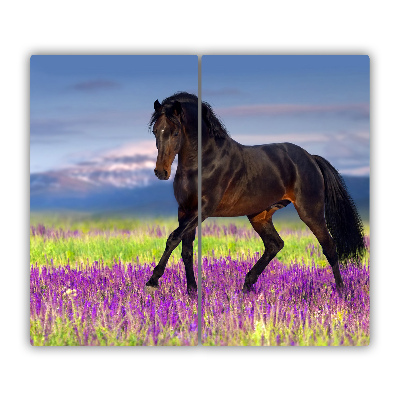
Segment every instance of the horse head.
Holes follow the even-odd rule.
[[[154,104],[155,113],[160,114],[153,126],[153,133],[156,139],[156,146],[158,150],[158,154],[156,164],[154,171],[158,179],[163,180],[168,180],[171,174],[171,167],[176,155],[180,152],[183,142],[183,127],[181,118],[182,110],[181,102],[177,101],[164,110],[162,106],[157,99]]]

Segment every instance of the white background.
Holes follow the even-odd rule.
[[[392,7],[396,2],[340,1],[331,2],[311,1],[248,1],[242,2],[192,1],[105,2],[80,0],[64,2],[48,1],[18,1],[3,3],[0,27],[1,50],[0,96],[1,168],[1,301],[1,392],[3,398],[55,399],[108,398],[214,398],[345,399],[393,398],[398,395],[399,317],[400,297],[397,231],[399,221],[396,201],[399,197],[398,180],[399,93],[398,12]],[[29,339],[29,57],[33,54],[369,54],[371,63],[371,345],[364,348],[39,348],[30,347]]]

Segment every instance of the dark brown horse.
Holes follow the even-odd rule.
[[[284,243],[273,225],[272,216],[279,209],[293,203],[301,219],[310,229],[317,238],[332,269],[337,288],[343,285],[338,263],[359,262],[365,250],[361,219],[341,177],[334,167],[324,158],[310,154],[299,146],[289,143],[272,144],[255,146],[244,146],[230,138],[225,128],[205,101],[202,106],[202,195],[201,218],[247,216],[255,231],[260,235],[265,247],[264,253],[246,276],[243,291],[248,292],[268,264],[283,247]],[[188,293],[193,293],[197,289],[193,271],[193,243],[198,220],[197,183],[198,121],[197,117],[198,103],[197,97],[186,93],[177,93],[160,103],[156,100],[150,124],[156,137],[158,152],[155,173],[159,179],[169,179],[173,159],[178,153],[178,167],[174,182],[174,193],[179,205],[178,212],[179,227],[169,235],[164,253],[146,286],[156,287],[172,251],[182,242],[182,256],[186,271]]]

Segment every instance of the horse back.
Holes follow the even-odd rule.
[[[255,159],[256,153],[261,161],[260,168],[270,172],[270,177],[262,186],[265,190],[267,185],[270,188],[281,188],[277,191],[280,193],[284,192],[280,200],[289,200],[295,204],[299,195],[316,198],[323,195],[324,185],[322,174],[314,158],[306,150],[301,147],[291,143],[274,143],[272,144],[250,147],[248,152],[253,153],[251,158]]]
[[[275,143],[266,145],[250,146],[239,145],[235,152],[235,169],[231,175],[231,179],[226,187],[213,216],[230,216],[247,215],[260,212],[283,200],[288,200],[295,203],[298,195],[315,195],[314,190],[320,194],[323,189],[323,181],[321,173],[313,158],[307,151],[296,145],[289,143]]]

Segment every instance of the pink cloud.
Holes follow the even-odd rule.
[[[156,157],[157,151],[156,145],[154,139],[150,140],[144,140],[136,142],[131,143],[127,143],[120,147],[104,152],[102,156],[109,157],[116,157],[140,155],[151,155]]]
[[[267,134],[232,134],[232,138],[243,144],[250,145],[287,142],[297,143],[308,143],[313,142],[318,143],[330,141],[327,135],[319,133],[298,133],[294,132],[294,133]]]
[[[344,175],[359,176],[366,176],[370,174],[370,166],[362,166],[364,167],[352,168],[343,169],[339,172]]]

